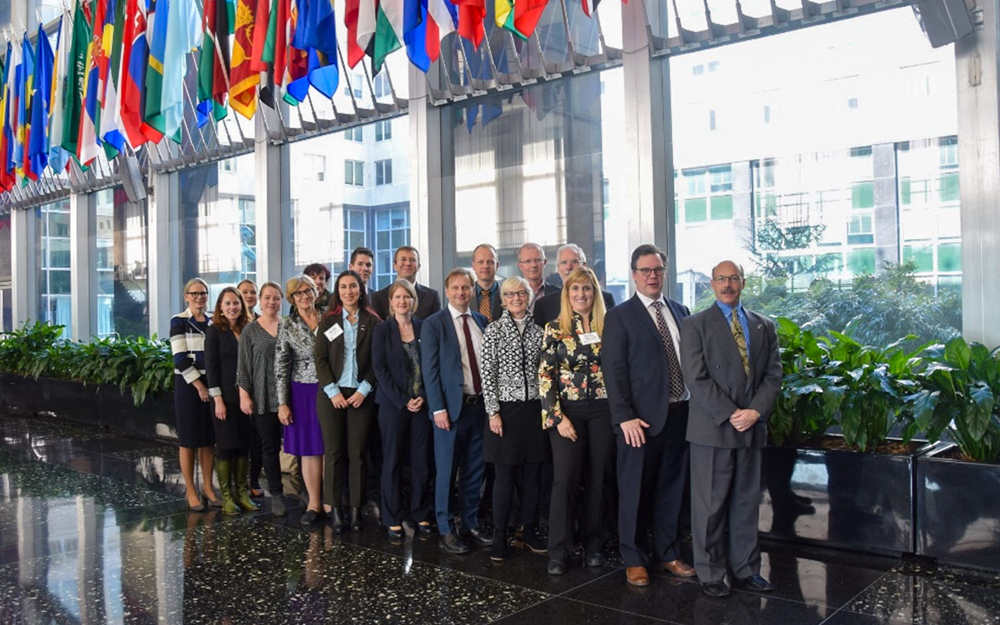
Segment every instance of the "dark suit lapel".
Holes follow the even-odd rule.
[[[652,336],[660,337],[659,329],[638,295],[636,293],[629,301],[634,321],[641,326],[646,328],[646,332],[652,332]]]
[[[723,311],[717,304],[713,303],[712,306],[714,312],[710,317],[710,322],[713,327],[708,330],[709,334],[714,332],[726,337],[722,342],[725,347],[725,352],[727,357],[740,372],[743,372],[743,366],[738,347],[730,326]]]
[[[744,309],[747,317],[747,321],[750,337],[750,362],[751,370],[756,372],[756,366],[759,361],[759,357],[762,352],[762,347],[764,343],[764,326],[762,322],[756,314]]]

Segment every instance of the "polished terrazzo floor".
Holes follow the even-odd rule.
[[[303,510],[295,496],[286,496],[287,517],[271,516],[269,499],[260,512],[235,518],[186,512],[175,446],[124,438],[57,421],[0,415],[0,623],[135,623],[530,624],[553,625],[625,624],[774,625],[1000,625],[1000,577],[978,572],[766,542],[762,573],[778,587],[770,596],[738,591],[725,600],[703,597],[697,584],[655,575],[648,589],[628,587],[618,559],[610,558],[607,566],[592,570],[575,563],[564,577],[546,575],[544,557],[520,551],[502,565],[492,565],[485,549],[460,558],[441,553],[435,540],[422,541],[410,532],[404,545],[391,545],[370,518],[363,533],[335,536],[326,526],[307,531],[298,523]]]

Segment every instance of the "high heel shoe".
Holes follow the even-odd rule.
[[[352,507],[350,511],[350,527],[351,531],[355,532],[359,532],[363,531],[363,522],[360,510],[360,508]]]
[[[329,511],[330,521],[330,525],[337,534],[345,532],[346,526],[341,515],[339,507],[335,506]]]

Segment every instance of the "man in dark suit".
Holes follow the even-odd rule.
[[[473,309],[484,316],[488,323],[499,319],[503,311],[500,294],[500,281],[496,274],[498,263],[498,254],[496,249],[492,244],[482,243],[475,248],[473,254],[473,270],[475,274],[474,295],[471,305]]]
[[[438,528],[441,534],[440,548],[450,554],[468,554],[469,546],[465,538],[485,546],[492,544],[492,534],[479,529],[478,514],[481,488],[484,475],[483,440],[486,418],[482,395],[480,367],[486,318],[470,309],[474,280],[468,269],[453,269],[445,279],[445,289],[449,304],[445,309],[429,317],[421,329],[421,364],[429,411],[434,421],[435,491],[435,509]],[[452,475],[459,475],[458,498],[463,536],[455,535],[454,514],[450,507]]]
[[[435,290],[417,283],[416,278],[420,267],[419,254],[415,247],[409,246],[401,246],[394,252],[393,265],[397,279],[405,279],[413,283],[417,294],[418,307],[414,314],[418,318],[422,320],[441,310],[441,301],[439,293]],[[371,302],[373,309],[380,318],[386,319],[390,317],[388,289],[391,284],[372,294]]]
[[[546,295],[559,292],[561,288],[545,281],[544,277],[547,261],[544,249],[540,245],[530,242],[524,244],[519,248],[517,256],[519,269],[523,278],[527,281],[532,290],[534,295],[529,306],[529,312],[533,312],[535,302],[539,300]]]
[[[761,483],[761,451],[767,440],[767,424],[783,379],[775,326],[770,319],[742,308],[740,299],[745,283],[742,267],[731,261],[723,261],[712,270],[712,286],[717,301],[707,309],[687,318],[681,323],[681,360],[685,381],[691,393],[687,438],[690,444],[694,563],[705,594],[716,597],[729,595],[729,589],[724,580],[728,568],[734,573],[736,585],[755,591],[771,591],[774,587],[760,575],[760,557],[757,534]]]
[[[560,247],[557,253],[557,270],[564,281],[577,267],[587,266],[586,256],[583,250],[578,245],[570,243]],[[542,326],[558,317],[561,305],[561,287],[555,292],[548,294],[533,304],[533,319],[538,325]],[[609,310],[615,306],[614,298],[609,292],[601,290],[606,310]]]
[[[688,472],[688,445],[685,439],[687,426],[689,393],[683,382],[679,349],[681,320],[689,315],[688,308],[662,296],[667,257],[656,245],[644,244],[633,250],[630,267],[637,292],[632,298],[608,312],[604,327],[602,363],[617,443],[618,511],[619,544],[628,583],[635,586],[648,586],[647,555],[641,535],[648,519],[653,535],[653,567],[678,577],[695,577],[695,570],[680,559],[678,547],[678,526]]]

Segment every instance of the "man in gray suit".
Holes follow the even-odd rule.
[[[757,537],[760,494],[761,452],[767,441],[766,422],[772,411],[783,379],[775,327],[772,320],[742,308],[740,298],[745,282],[742,267],[731,261],[723,261],[712,270],[712,286],[717,301],[706,310],[683,319],[681,326],[681,359],[684,380],[691,393],[687,437],[690,444],[692,517],[694,563],[705,594],[715,597],[728,596],[729,589],[724,580],[727,570],[727,560],[737,586],[759,592],[773,590],[773,586],[760,575],[760,556]]]

